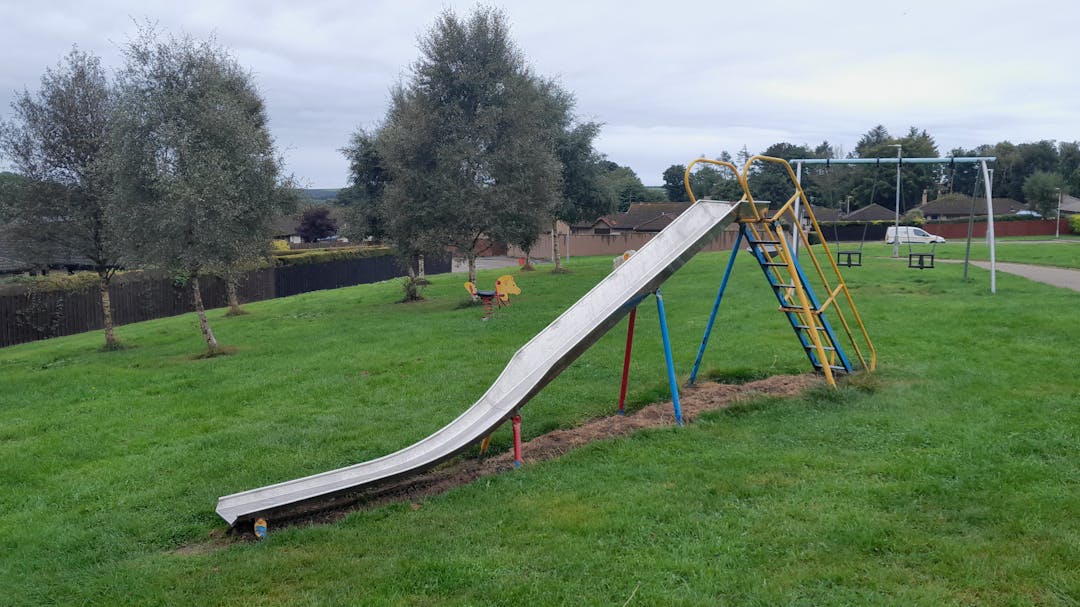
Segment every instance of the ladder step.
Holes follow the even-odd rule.
[[[781,262],[763,262],[761,265],[768,267],[787,267],[788,265],[787,263]]]
[[[822,346],[822,350],[829,352],[835,352],[836,348],[828,346]],[[809,350],[816,350],[817,348],[812,344],[808,344],[803,347]]]
[[[806,331],[812,329],[808,325],[797,324],[792,326],[798,330],[802,330]],[[828,330],[823,326],[815,327],[815,329],[818,331],[824,332]]]
[[[846,367],[834,365],[830,365],[829,368],[835,372],[846,373],[847,371]],[[822,369],[822,365],[815,363],[813,368],[820,370]]]
[[[791,313],[800,313],[806,311],[803,307],[786,306],[782,306],[778,309],[782,312]],[[812,309],[807,310],[814,314],[821,314],[820,310]]]
[[[773,246],[781,244],[781,241],[776,241],[759,240],[755,241],[749,241],[750,246],[764,246],[766,245]]]
[[[777,283],[770,285],[776,288],[795,288],[796,285],[792,284],[782,283]]]

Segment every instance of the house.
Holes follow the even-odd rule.
[[[831,207],[823,207],[811,204],[809,208],[818,222],[833,222],[841,220],[841,215],[839,210]]]
[[[632,203],[627,211],[603,216],[594,221],[585,232],[604,235],[631,232],[659,232],[690,207],[690,203]]]
[[[36,243],[32,248],[39,252],[32,256],[41,259],[49,259],[45,262],[29,261],[25,260],[27,247],[25,242],[20,246],[19,240],[24,238],[10,225],[0,225],[0,276],[30,273],[39,273],[44,274],[53,269],[63,269],[70,273],[76,271],[91,270],[95,267],[92,261],[83,257],[72,254],[64,254],[60,251],[43,243]]]
[[[273,231],[273,239],[278,240],[284,240],[291,244],[301,244],[303,240],[299,233],[299,229],[303,212],[301,211],[293,214],[279,217],[272,223]],[[335,206],[329,206],[329,217],[335,221],[338,229],[338,234],[344,232],[348,225],[345,209]]]
[[[960,218],[967,218],[972,212],[973,205],[971,196],[954,193],[943,196],[918,207],[927,220],[936,220]],[[1013,215],[1021,211],[1030,210],[1028,206],[1011,198],[992,198],[993,215]],[[986,216],[985,198],[980,198],[974,201],[974,216]]]
[[[856,221],[860,222],[881,221],[886,221],[895,219],[895,210],[888,209],[881,205],[873,202],[872,204],[862,207],[842,217],[844,221]]]
[[[1080,214],[1080,198],[1062,194],[1060,205],[1060,212],[1064,215],[1069,215]]]

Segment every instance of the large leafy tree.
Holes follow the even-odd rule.
[[[381,214],[386,232],[406,252],[422,253],[450,245],[468,259],[470,280],[475,280],[475,260],[484,237],[515,230],[514,226],[540,225],[542,218],[550,217],[561,193],[560,165],[555,146],[566,119],[569,97],[554,84],[533,74],[511,39],[505,14],[493,8],[477,8],[467,19],[459,19],[450,9],[442,13],[420,44],[420,57],[413,65],[408,80],[393,90],[390,110],[374,141],[381,166],[389,175],[383,186]]]
[[[188,278],[201,329],[210,355],[221,351],[206,317],[199,284],[200,275],[213,273],[264,253],[269,245],[272,220],[289,209],[296,196],[281,172],[281,165],[269,133],[264,105],[250,75],[214,40],[197,41],[189,37],[161,37],[147,27],[125,47],[126,66],[120,74],[120,106],[117,113],[115,157],[126,238],[132,256],[147,265]]]
[[[97,57],[74,48],[56,67],[46,70],[36,95],[25,90],[12,102],[12,119],[0,125],[0,150],[23,179],[12,182],[1,209],[28,259],[46,265],[58,257],[86,259],[98,275],[106,349],[120,346],[114,332],[109,284],[120,263],[120,250],[114,228],[114,187],[108,160],[108,139],[114,103],[113,89]]]
[[[637,175],[632,169],[609,160],[603,160],[599,163],[600,173],[600,179],[603,186],[612,192],[616,200],[619,211],[626,211],[633,202],[658,202],[664,200],[664,196],[646,188]]]
[[[669,200],[673,202],[684,202],[689,200],[685,187],[684,178],[686,165],[676,164],[667,168],[662,175],[663,179],[663,187]]]

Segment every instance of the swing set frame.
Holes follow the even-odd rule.
[[[988,163],[996,161],[996,157],[957,157],[935,158],[902,158],[898,152],[898,157],[875,158],[822,159],[816,158],[793,159],[788,162],[795,166],[796,178],[801,186],[802,169],[804,165],[822,165],[893,164],[897,165],[898,178],[904,164],[978,164],[983,178],[985,197],[987,208],[987,241],[990,252],[990,273],[991,293],[996,293],[996,247],[994,231],[994,219],[992,201],[992,183],[989,176]],[[899,190],[897,190],[895,227],[899,228]],[[801,215],[800,201],[796,201],[795,214]],[[797,254],[797,250],[792,252]]]

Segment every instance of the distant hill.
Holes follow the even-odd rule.
[[[300,189],[302,199],[301,204],[320,205],[329,205],[336,204],[337,196],[340,190],[338,189]]]

